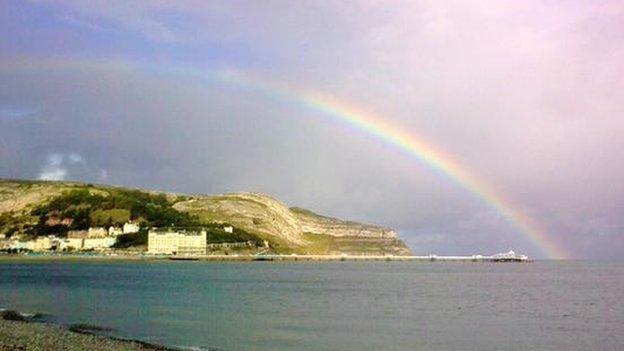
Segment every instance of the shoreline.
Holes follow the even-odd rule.
[[[2,254],[0,257],[0,263],[14,261],[29,261],[33,262],[40,261],[81,261],[104,262],[133,262],[167,260],[166,258],[135,255],[117,255],[113,256],[109,255],[90,255],[68,254]]]
[[[107,330],[94,326],[83,326],[79,325],[67,326],[29,319],[19,320],[8,320],[0,317],[0,351],[17,350],[60,350],[81,351],[85,350],[104,351],[108,350],[147,351],[179,351],[185,349],[165,346],[139,340],[127,339],[106,335],[97,334],[97,330]]]

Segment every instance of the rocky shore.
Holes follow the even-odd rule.
[[[19,316],[19,314],[3,312],[3,317],[0,321],[0,351],[13,351],[17,350],[40,351],[56,350],[77,351],[89,350],[96,351],[114,350],[135,351],[171,351],[175,349],[136,341],[122,340],[95,335],[88,326],[75,326],[67,328],[55,325],[32,322]]]

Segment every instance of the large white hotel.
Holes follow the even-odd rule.
[[[153,254],[180,255],[202,255],[206,253],[207,243],[207,232],[204,230],[186,230],[164,229],[151,229],[148,233],[148,253]]]

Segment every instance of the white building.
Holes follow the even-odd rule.
[[[32,250],[38,252],[47,251],[51,250],[55,243],[55,239],[57,239],[53,236],[47,236],[43,237],[39,237],[34,240],[34,242]]]
[[[58,250],[65,251],[81,250],[83,246],[83,240],[85,239],[79,238],[67,238],[59,241],[59,243]]]
[[[27,241],[11,240],[9,247],[10,249],[21,250],[34,250],[35,245],[35,241]]]
[[[88,238],[84,239],[83,245],[83,249],[87,250],[90,249],[97,249],[108,248],[114,245],[116,241],[116,237],[105,237],[101,238]]]
[[[108,230],[108,235],[111,236],[116,236],[124,234],[123,230],[122,228],[118,228],[113,226],[110,226]]]
[[[516,254],[513,250],[508,251],[510,252],[504,253],[500,253],[492,255],[491,257],[493,260],[502,261],[528,261],[528,257],[529,256]]]
[[[128,222],[124,224],[123,229],[123,234],[137,233],[138,232],[140,228],[138,224],[139,223],[132,222]]]
[[[67,235],[68,238],[72,238],[83,239],[87,237],[87,231],[81,230],[70,230]]]
[[[155,254],[167,254],[192,255],[205,254],[207,245],[207,233],[205,230],[197,231],[179,231],[172,229],[165,230],[150,230],[148,234],[148,253]]]
[[[231,226],[227,226],[223,228],[226,233],[233,233],[233,227]]]
[[[102,238],[107,236],[108,235],[108,231],[105,228],[101,227],[96,227],[94,228],[89,228],[87,233],[87,237],[90,238]]]

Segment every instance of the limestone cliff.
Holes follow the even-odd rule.
[[[390,228],[381,227],[319,215],[302,208],[289,208],[277,200],[267,195],[254,193],[235,193],[210,196],[196,196],[186,201],[176,203],[173,208],[193,214],[206,223],[218,221],[227,222],[258,235],[289,249],[290,252],[317,254],[338,254],[343,253],[381,255],[385,254],[402,255],[409,255],[410,251]]]
[[[389,239],[397,239],[396,233],[389,228],[374,226],[351,221],[346,221],[335,218],[319,215],[305,209],[294,207],[290,209],[299,222],[302,231],[306,233],[328,235],[336,237],[347,237]]]
[[[195,214],[202,222],[226,222],[251,232],[263,235],[272,240],[282,241],[294,245],[304,245],[305,243],[299,222],[293,213],[283,204],[270,196],[254,193],[234,193],[209,196],[199,195],[189,200],[176,203],[173,207],[180,211]]]

